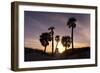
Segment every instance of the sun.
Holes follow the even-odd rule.
[[[63,53],[65,50],[65,49],[61,43],[60,41],[58,44],[58,48],[57,46],[59,53]]]

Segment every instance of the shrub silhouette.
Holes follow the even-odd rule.
[[[71,39],[70,36],[63,36],[61,40],[62,45],[66,48],[65,49],[66,51],[68,47],[69,48],[71,43]]]

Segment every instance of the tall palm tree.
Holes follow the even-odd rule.
[[[60,40],[60,36],[58,35],[56,35],[55,40],[57,42],[55,50],[55,53],[57,49],[58,51],[58,48],[57,47]]]
[[[69,49],[71,42],[71,37],[69,36],[63,36],[61,40],[62,45],[66,48],[65,49],[66,51],[68,47]]]
[[[76,28],[76,23],[74,22],[78,21],[73,17],[71,17],[71,19],[70,17],[67,23],[67,25],[70,26],[68,27],[72,29],[71,37],[72,39],[72,49],[74,49],[73,37],[73,33],[75,26]]]
[[[40,39],[41,45],[45,47],[44,52],[46,52],[46,48],[49,44],[49,41],[51,41],[51,36],[48,32],[44,32],[46,33],[42,33],[40,36]]]
[[[53,55],[54,47],[54,30],[55,28],[53,26],[47,29],[51,31],[50,32],[52,40],[52,53]]]

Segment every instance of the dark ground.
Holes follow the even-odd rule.
[[[90,47],[86,47],[82,48],[74,48],[74,50],[70,49],[63,52],[62,54],[56,53],[52,55],[48,53],[44,53],[43,51],[29,48],[25,48],[24,51],[24,61],[37,61],[50,60],[55,60],[68,59],[85,59],[90,58]]]

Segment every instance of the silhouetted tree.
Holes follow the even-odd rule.
[[[58,48],[57,47],[60,40],[60,36],[58,34],[55,38],[56,44],[57,42],[55,49],[55,53],[57,51],[58,53]]]
[[[46,52],[46,48],[49,44],[49,41],[51,41],[51,36],[48,32],[44,32],[46,33],[42,33],[40,36],[40,39],[41,45],[45,47],[44,52]]]
[[[62,45],[66,48],[64,49],[67,50],[67,46],[69,48],[71,43],[71,39],[70,36],[63,36],[61,40]]]
[[[50,32],[52,40],[52,53],[53,55],[54,47],[54,30],[55,28],[53,26],[47,29],[51,31]]]
[[[70,17],[67,23],[67,25],[70,26],[68,27],[72,29],[71,37],[72,39],[72,50],[74,48],[73,37],[73,31],[75,30],[72,30],[76,27],[76,23],[74,22],[78,21],[73,17],[71,17],[71,19]]]

